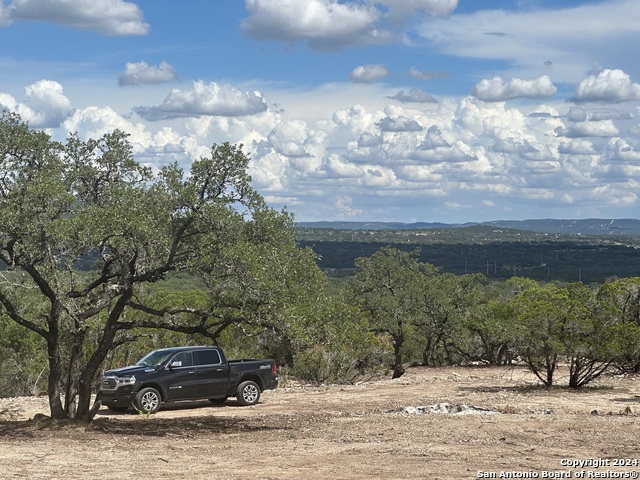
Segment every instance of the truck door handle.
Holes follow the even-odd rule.
[[[224,370],[221,368],[216,369],[217,372],[221,372]]]
[[[195,371],[189,371],[188,374],[190,374],[190,375],[195,373]]]

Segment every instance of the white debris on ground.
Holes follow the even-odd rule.
[[[500,412],[487,408],[462,404],[439,403],[433,405],[425,406],[405,407],[401,409],[401,413],[414,414],[445,414],[468,415],[481,414],[488,415],[499,414]]]

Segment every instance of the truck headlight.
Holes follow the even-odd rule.
[[[131,376],[129,377],[118,377],[116,380],[117,386],[119,387],[133,385],[135,384],[136,380],[135,376]]]

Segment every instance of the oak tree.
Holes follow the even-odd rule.
[[[48,361],[47,387],[52,418],[92,419],[100,403],[90,404],[98,374],[107,355],[119,346],[135,339],[141,329],[159,328],[215,341],[228,326],[241,324],[276,328],[283,311],[297,298],[315,290],[316,268],[312,252],[296,248],[291,214],[273,211],[253,188],[247,171],[249,159],[241,147],[226,143],[212,147],[210,156],[193,162],[188,173],[173,163],[156,172],[136,161],[126,134],[119,130],[85,142],[74,134],[63,143],[53,141],[45,132],[31,129],[17,114],[4,112],[0,118],[0,260],[4,265],[0,279],[0,315],[33,332],[45,342]],[[157,297],[148,287],[181,270],[199,277],[206,287],[204,302],[175,302]]]

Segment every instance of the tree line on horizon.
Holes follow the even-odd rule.
[[[530,232],[532,238],[519,240],[510,233],[485,235],[477,230],[470,234],[462,229],[451,229],[445,238],[438,238],[431,232],[412,231],[392,232],[370,231],[368,235],[352,236],[346,231],[338,232],[316,231],[306,228],[303,234],[298,228],[296,238],[300,246],[312,248],[319,256],[318,264],[330,277],[349,276],[353,271],[356,258],[370,255],[384,246],[390,246],[405,251],[418,250],[418,257],[421,261],[431,263],[444,272],[459,274],[480,273],[491,279],[506,280],[512,277],[520,276],[540,281],[556,281],[592,283],[603,283],[610,277],[632,277],[640,275],[640,239],[633,237],[615,240],[595,236],[579,238],[558,235],[548,240]]]

